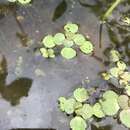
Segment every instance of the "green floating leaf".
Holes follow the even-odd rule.
[[[81,102],[76,102],[75,107],[75,109],[78,109],[82,107],[83,106]]]
[[[67,32],[76,33],[78,30],[78,25],[77,24],[69,23],[64,26],[64,30]]]
[[[109,99],[108,99],[104,101],[102,100],[100,100],[100,103],[102,107],[102,109],[105,114],[106,115],[110,116],[114,116],[114,115],[118,113],[116,112],[118,112],[120,108],[116,99],[111,99],[113,98]]]
[[[17,0],[18,2],[24,5],[24,4],[28,4],[32,1],[30,0]]]
[[[63,41],[64,46],[67,47],[72,47],[74,44],[74,42],[66,39]]]
[[[64,112],[65,110],[65,106],[66,98],[65,97],[61,97],[57,100],[59,101],[59,106],[60,110]]]
[[[73,130],[85,130],[87,128],[87,124],[86,124],[85,120],[80,117],[77,116],[73,118],[70,122],[70,128]]]
[[[89,41],[85,41],[80,47],[80,49],[83,53],[88,54],[92,53],[94,48],[93,47],[92,43]]]
[[[64,109],[67,114],[72,114],[73,113],[75,109],[75,105],[76,103],[75,99],[71,98],[67,100],[66,100],[64,104]]]
[[[110,60],[111,62],[115,62],[119,61],[121,56],[120,56],[119,52],[115,50],[111,50],[110,53]]]
[[[76,51],[74,49],[65,47],[65,49],[64,47],[61,51],[61,55],[65,58],[68,59],[71,59],[75,57],[76,55]]]
[[[54,37],[54,43],[57,45],[62,45],[64,40],[65,40],[65,37],[63,33],[57,33]]]
[[[126,81],[130,81],[130,72],[125,72],[121,74],[120,77],[122,79]]]
[[[117,66],[119,69],[124,71],[125,70],[127,66],[126,65],[123,61],[118,61],[117,64]]]
[[[56,47],[55,46],[54,39],[52,35],[49,35],[45,36],[42,42],[43,43],[45,47],[50,48]]]
[[[70,32],[65,32],[66,39],[70,41],[73,40],[73,39],[75,35],[74,33]]]
[[[127,95],[130,96],[130,85],[126,85],[125,88]]]
[[[105,72],[104,71],[101,75],[104,80],[108,80],[112,77],[111,76],[109,73]]]
[[[41,48],[40,51],[43,57],[48,58],[54,58],[55,57],[54,50],[52,49]]]
[[[77,88],[74,92],[73,94],[75,98],[78,102],[83,102],[87,100],[89,98],[87,90],[84,88]]]
[[[107,100],[108,99],[118,99],[118,95],[113,91],[111,90],[106,91],[103,95],[103,99]]]
[[[55,57],[54,50],[52,49],[48,49],[48,54],[50,58],[54,58]]]
[[[120,112],[120,119],[121,123],[125,125],[126,127],[130,128],[130,108],[125,110],[124,110]]]
[[[76,110],[75,113],[79,116],[81,116],[86,120],[92,117],[93,115],[93,111],[92,107],[88,104],[84,104],[82,108]]]
[[[73,38],[74,41],[76,45],[82,45],[85,41],[86,40],[84,36],[81,34],[76,34]]]
[[[96,103],[93,107],[93,113],[96,117],[101,118],[105,117],[105,115],[103,111],[102,112],[102,108],[100,104],[101,103]]]
[[[128,108],[128,104],[129,98],[127,95],[120,95],[118,98],[118,102],[120,107],[122,108],[120,109],[124,109]]]
[[[48,58],[49,57],[48,52],[46,48],[40,48],[40,51],[43,57]]]
[[[120,69],[116,67],[114,67],[110,69],[109,72],[112,76],[117,78],[118,77],[120,73]]]

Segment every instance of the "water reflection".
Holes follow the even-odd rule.
[[[110,125],[103,126],[99,126],[99,127],[93,124],[91,126],[91,130],[112,130],[112,126]]]
[[[28,93],[30,88],[32,84],[32,80],[28,78],[19,78],[12,82],[11,84],[7,85],[6,84],[6,79],[8,74],[7,69],[7,62],[5,57],[1,57],[3,58],[0,58],[0,69],[1,67],[0,72],[0,93],[2,97],[3,98],[11,103],[11,105],[15,105],[19,104],[20,100],[20,98],[24,96],[28,96]]]

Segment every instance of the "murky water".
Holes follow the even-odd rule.
[[[66,96],[72,92],[87,76],[92,83],[91,86],[95,86],[95,85],[101,89],[107,89],[107,84],[99,78],[101,77],[97,74],[105,69],[103,62],[105,60],[104,51],[106,52],[106,47],[115,47],[122,53],[126,61],[129,63],[129,59],[130,51],[129,53],[130,36],[129,38],[130,31],[129,26],[123,26],[120,20],[124,14],[130,15],[130,4],[129,0],[125,2],[115,10],[109,21],[102,27],[102,38],[100,35],[100,18],[103,12],[110,6],[107,0],[91,0],[81,1],[73,0],[69,1],[55,0],[37,0],[39,1],[33,1],[32,6],[8,5],[8,3],[0,4],[0,80],[0,96],[1,94],[0,103],[0,126],[1,130],[6,130],[12,128],[55,128],[58,130],[69,130],[69,118],[59,111],[57,107],[57,100],[59,96]],[[41,57],[37,51],[40,46],[41,38],[47,34],[53,34],[62,30],[63,25],[69,21],[75,22],[80,25],[80,32],[89,36],[95,46],[95,51],[93,56],[87,56],[80,54],[74,59],[70,61],[66,61],[60,57],[51,60],[47,60]],[[107,118],[98,122],[98,127],[94,121],[88,129],[95,130],[123,130],[128,129],[117,123],[117,121],[110,118]],[[102,42],[102,48],[99,48],[100,39]]]

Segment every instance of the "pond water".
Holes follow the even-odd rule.
[[[129,26],[123,26],[120,21],[121,16],[124,14],[130,15],[130,2],[128,1],[124,4],[118,7],[111,17],[107,24],[103,26],[101,43],[102,41],[102,48],[99,48],[100,36],[100,17],[110,4],[106,1],[98,0],[85,0],[87,1],[69,0],[64,1],[60,0],[34,0],[31,6],[10,5],[4,1],[0,1],[0,71],[2,67],[0,75],[0,130],[8,130],[12,128],[51,128],[59,130],[69,130],[69,120],[70,118],[61,113],[57,107],[57,100],[59,96],[66,96],[72,92],[77,86],[81,84],[84,79],[89,78],[93,86],[107,86],[107,84],[102,81],[98,73],[106,69],[103,63],[105,59],[104,53],[108,47],[115,46],[122,54],[126,62],[130,63],[129,58],[130,31]],[[95,47],[94,56],[87,56],[79,53],[77,57],[70,61],[65,60],[59,56],[54,59],[44,59],[37,50],[41,46],[40,44],[41,38],[47,34],[54,34],[57,32],[62,31],[63,25],[70,21],[80,25],[80,32],[87,36],[89,36]],[[98,128],[96,121],[87,129],[96,130],[128,130],[124,126],[117,123],[117,121],[107,117],[106,119],[98,122]],[[56,7],[61,3],[60,13],[55,11]]]

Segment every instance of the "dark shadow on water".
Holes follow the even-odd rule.
[[[93,124],[91,126],[91,130],[112,130],[112,126],[111,125],[101,126],[98,127]]]
[[[8,101],[9,101],[11,105],[16,105],[20,103],[20,98],[24,97],[23,96],[27,97],[28,95],[29,90],[32,84],[32,80],[28,78],[19,78],[12,82],[11,84],[7,85],[6,84],[6,79],[8,74],[7,69],[7,65],[6,58],[4,57],[0,59],[1,60],[0,63],[0,69],[1,67],[0,72],[0,94],[2,97],[3,98]]]

